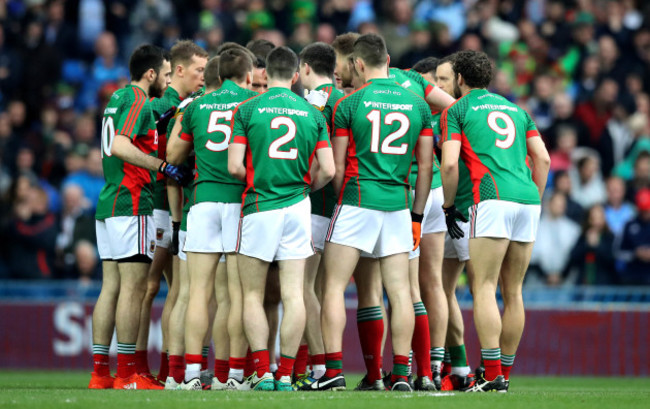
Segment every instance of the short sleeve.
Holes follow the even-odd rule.
[[[342,99],[337,102],[334,108],[333,112],[333,116],[334,128],[332,132],[332,137],[350,137],[350,122],[349,115],[347,111],[347,104],[345,103],[346,99]]]
[[[181,132],[179,136],[182,140],[189,142],[193,142],[193,132],[191,128],[191,120],[194,111],[193,106],[195,105],[191,104],[185,108],[184,111],[180,108],[177,111],[174,118],[181,121]]]
[[[451,105],[444,110],[441,116],[441,140],[444,142],[452,140],[460,141],[462,132],[458,115],[455,109],[453,109],[454,105]]]
[[[534,122],[526,112],[526,139],[533,137],[536,137],[541,136]]]
[[[120,134],[128,137],[129,139],[134,140],[141,128],[144,119],[145,121],[143,109],[146,102],[146,98],[143,93],[136,92],[133,98],[125,100],[118,112],[116,127],[116,134]]]
[[[330,139],[329,137],[328,126],[325,120],[321,115],[315,114],[317,115],[318,137],[316,147],[316,149],[326,148],[331,147]]]
[[[421,137],[433,137],[432,116],[428,106],[424,102],[420,108],[423,124],[420,134]]]
[[[231,143],[239,143],[244,145],[248,144],[246,129],[246,125],[244,122],[244,116],[242,110],[246,108],[239,105],[235,110],[231,124],[231,132],[232,136]]]

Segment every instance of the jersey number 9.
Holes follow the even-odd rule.
[[[514,122],[508,114],[500,111],[491,111],[487,118],[488,125],[492,130],[498,134],[506,137],[504,140],[496,138],[495,145],[502,149],[507,149],[511,147],[515,141],[516,131]],[[505,127],[500,126],[496,120],[501,119],[505,123]]]

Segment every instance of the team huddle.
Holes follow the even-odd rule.
[[[93,313],[93,370],[89,388],[142,389],[305,391],[346,390],[342,345],[346,322],[345,289],[353,276],[358,296],[357,324],[366,373],[355,390],[506,392],[524,325],[522,286],[536,234],[550,159],[533,121],[524,110],[486,89],[492,78],[492,64],[484,53],[461,51],[442,59],[426,58],[409,70],[392,69],[384,41],[379,35],[349,33],[338,36],[332,44],[313,43],[299,54],[261,39],[244,46],[225,42],[213,58],[191,41],[180,41],[168,52],[147,44],[136,49],[130,59],[131,84],[113,94],[103,113],[102,148],[105,183],[97,207],[97,242],[103,265],[102,289]],[[467,271],[474,300],[474,319],[481,347],[481,365],[472,374],[465,354],[463,318],[454,292],[462,270]],[[163,349],[160,372],[154,378],[147,363],[147,347],[151,307],[164,273],[169,288],[162,315]],[[111,377],[108,352],[114,329],[117,334],[117,375]],[[386,374],[382,363],[388,326],[392,342],[392,369]],[[212,344],[215,358],[213,373],[208,369],[208,353]],[[495,296],[499,285],[505,310],[501,314]],[[305,97],[293,92],[301,84]],[[274,349],[279,329],[280,351]]]

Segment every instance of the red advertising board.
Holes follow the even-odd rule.
[[[650,342],[650,311],[595,311],[529,310],[527,314],[526,327],[517,356],[516,374],[609,376],[607,375],[650,376],[650,355],[647,347]],[[84,369],[91,370],[91,304],[77,301],[34,303],[0,301],[0,368]],[[344,338],[344,366],[347,373],[362,373],[364,369],[356,328],[356,310],[347,309],[347,326]],[[149,348],[151,366],[154,371],[158,368],[161,342],[160,329],[161,305],[155,305],[152,317]],[[477,366],[479,348],[470,311],[464,311],[468,356],[471,366]],[[389,369],[391,356],[389,339],[384,360],[385,368]],[[116,346],[114,341],[111,353],[115,353]]]

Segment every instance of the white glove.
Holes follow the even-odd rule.
[[[321,90],[314,90],[307,94],[306,99],[309,103],[313,105],[317,110],[323,111],[329,97],[327,93]]]

